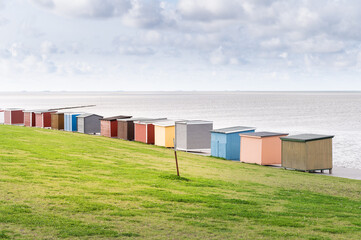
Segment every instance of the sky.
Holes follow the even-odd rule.
[[[0,0],[0,91],[172,91],[176,90],[193,91],[218,91],[225,90],[250,91],[361,90],[361,1],[357,0],[156,0]]]

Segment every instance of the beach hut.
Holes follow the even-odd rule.
[[[101,125],[101,136],[110,137],[117,137],[118,133],[118,123],[117,119],[128,119],[132,117],[133,116],[129,116],[119,115],[120,116],[115,116],[101,119],[100,123]]]
[[[170,148],[174,147],[175,135],[175,121],[173,120],[168,120],[164,121],[160,121],[153,124],[154,126],[155,137],[154,142],[155,145]]]
[[[296,135],[284,137],[281,137],[282,143],[282,167],[288,169],[292,169],[310,172],[310,171],[321,170],[322,173],[324,169],[325,170],[329,170],[329,173],[332,173],[332,138],[335,136],[329,135],[307,134],[299,134],[301,135]]]
[[[95,134],[100,133],[100,121],[103,117],[99,115],[95,114],[88,113],[84,113],[77,116],[78,132],[88,134]]]
[[[160,118],[156,119],[135,121],[134,124],[134,140],[137,141],[149,144],[154,144],[154,123],[155,123],[159,121],[166,120],[166,118]]]
[[[176,149],[186,151],[202,151],[210,148],[211,144],[211,134],[210,132],[213,128],[213,121],[195,120],[183,120],[181,121],[176,121],[175,126],[175,135]]]
[[[51,128],[54,129],[59,130],[63,130],[64,128],[64,113],[58,112],[54,112],[56,113],[51,113]]]
[[[64,130],[67,131],[77,131],[77,116],[78,116],[82,113],[64,113]]]
[[[240,133],[241,140],[240,145],[240,161],[248,163],[255,163],[261,165],[270,165],[281,164],[281,141],[280,137],[284,137],[288,135],[284,133],[266,132],[252,132],[248,133]]]
[[[252,127],[237,126],[231,127],[219,129],[211,130],[211,156],[223,158],[229,160],[240,160],[240,147],[241,137],[238,135],[242,133],[247,133],[254,132],[256,128]]]
[[[24,113],[24,125],[28,127],[35,127],[35,122],[36,124],[35,117],[35,111],[38,111],[36,110],[25,110]]]
[[[20,125],[24,124],[24,114],[23,109],[13,108],[9,108],[4,110],[4,124],[11,125]]]
[[[118,138],[131,141],[134,140],[134,123],[135,121],[139,121],[152,120],[149,118],[137,117],[139,118],[118,119],[117,118],[118,126],[118,132],[117,136]]]
[[[4,110],[0,109],[0,124],[4,124]]]
[[[34,110],[35,116],[35,125],[36,127],[45,128],[50,128],[51,126],[51,113],[55,113],[57,111],[49,110],[36,110],[35,112]]]

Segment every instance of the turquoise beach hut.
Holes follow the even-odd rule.
[[[82,113],[64,113],[64,130],[66,131],[70,131],[74,132],[78,130],[77,127],[77,116],[78,116]]]
[[[240,143],[241,139],[239,135],[241,133],[247,133],[254,132],[256,128],[252,127],[236,126],[234,127],[225,128],[219,129],[215,129],[211,131],[211,156],[223,158],[229,160],[240,160]]]

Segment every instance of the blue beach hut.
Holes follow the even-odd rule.
[[[228,160],[240,160],[240,143],[241,139],[239,135],[241,133],[246,133],[255,132],[256,128],[250,127],[238,126],[226,128],[219,129],[215,129],[211,131],[211,156],[217,157],[224,158]]]
[[[64,113],[64,130],[67,131],[77,131],[77,116],[78,116],[82,113]]]

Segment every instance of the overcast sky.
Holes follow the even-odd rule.
[[[157,0],[0,0],[0,91],[83,90],[285,90],[361,90],[361,1],[357,0],[176,0],[161,1]]]

